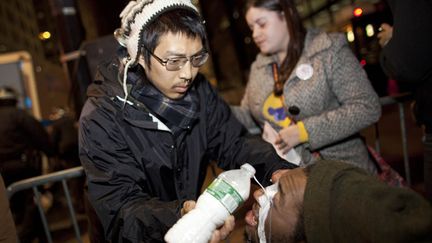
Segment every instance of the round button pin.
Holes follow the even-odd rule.
[[[311,65],[309,64],[301,64],[297,67],[296,72],[296,76],[300,78],[302,80],[306,80],[312,77],[313,73],[313,69]]]

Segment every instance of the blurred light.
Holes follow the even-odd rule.
[[[366,30],[366,34],[368,37],[372,37],[375,33],[374,34],[374,29],[373,25],[369,24],[368,24],[365,29]]]
[[[244,43],[247,44],[251,44],[252,42],[252,38],[250,37],[245,37],[244,39]]]
[[[41,32],[39,35],[39,39],[42,40],[46,40],[51,38],[51,33],[48,31],[43,31],[45,32]]]
[[[354,16],[356,17],[360,17],[363,13],[363,9],[359,7],[358,7],[354,9],[353,12]]]
[[[364,59],[363,58],[360,62],[360,64],[363,68],[367,63],[365,59]]]
[[[220,22],[219,26],[220,30],[225,30],[229,28],[230,26],[230,21],[225,17],[224,16]]]
[[[334,4],[330,6],[330,10],[333,12],[335,12],[339,10],[340,9],[340,5],[338,4]]]
[[[233,17],[234,19],[238,19],[240,16],[240,15],[238,11],[234,11],[233,13]]]
[[[26,104],[24,104],[26,108],[31,108],[32,106],[32,100],[28,97],[26,96],[24,100],[24,103]]]
[[[69,16],[74,15],[76,14],[76,10],[75,7],[71,6],[66,6],[68,7],[63,7],[62,10],[63,15]]]
[[[37,18],[42,19],[46,16],[45,15],[43,12],[37,12]]]
[[[348,30],[350,31],[347,31],[346,36],[347,34],[347,39],[349,42],[353,42],[355,40],[355,36],[353,31],[352,30]]]
[[[299,4],[298,6],[297,4],[297,11],[300,13],[304,13],[305,9],[303,6],[304,5]]]

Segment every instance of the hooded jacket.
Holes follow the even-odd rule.
[[[344,163],[333,161],[326,161],[326,163],[316,163],[309,173],[304,198],[304,224],[307,242],[312,243],[322,242],[329,243],[345,242],[356,243],[372,242],[381,243],[414,242],[432,242],[432,207],[426,200],[412,190],[404,188],[391,187],[379,181],[374,177],[367,175],[364,171]]]
[[[216,161],[219,167],[226,170],[237,168],[244,163],[249,163],[255,167],[257,179],[266,184],[275,170],[295,167],[281,160],[270,145],[256,138],[246,136],[246,131],[231,113],[229,107],[216,93],[207,80],[201,75],[197,75],[192,86],[198,94],[199,102],[198,120],[180,136],[174,136],[146,106],[133,96],[138,93],[133,90],[140,85],[132,84],[131,96],[126,103],[122,101],[124,94],[118,77],[119,63],[115,61],[101,65],[95,81],[88,89],[88,99],[83,108],[80,120],[79,143],[80,159],[86,172],[88,185],[89,199],[103,225],[107,239],[113,242],[163,242],[163,237],[166,232],[180,217],[179,213],[184,200],[195,200],[199,195],[206,173],[206,168],[210,161]]]

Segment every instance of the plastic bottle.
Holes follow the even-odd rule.
[[[255,175],[255,170],[251,165],[246,163],[240,169],[225,171],[218,176],[199,197],[196,203],[196,207],[181,218],[167,233],[164,238],[167,243],[207,243],[210,239],[214,230],[223,225],[227,217],[235,211],[249,196],[251,179]]]

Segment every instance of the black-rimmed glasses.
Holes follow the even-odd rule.
[[[150,53],[152,57],[153,57],[163,66],[169,71],[177,71],[183,68],[188,61],[190,61],[192,66],[197,68],[202,66],[207,60],[209,56],[208,52],[207,51],[203,51],[189,57],[183,56],[174,57],[168,58],[164,60],[160,58],[150,51],[145,47],[143,48]]]

